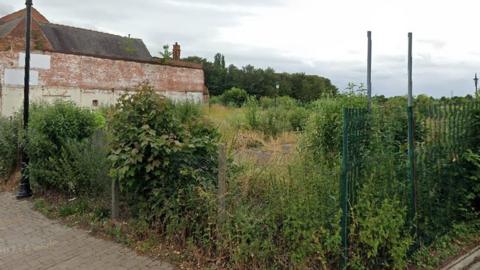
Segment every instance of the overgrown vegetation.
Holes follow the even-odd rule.
[[[20,127],[18,119],[15,117],[11,119],[0,117],[0,179],[8,176],[12,172],[16,165],[17,161],[18,147],[19,137],[19,127]]]
[[[247,101],[249,97],[248,93],[244,90],[239,88],[234,87],[229,90],[225,91],[220,97],[220,100],[224,106],[235,106],[240,107],[244,105]]]
[[[174,104],[155,93],[151,87],[143,84],[135,95],[123,96],[115,107],[101,113],[79,108],[69,102],[57,102],[52,105],[38,104],[32,109],[27,148],[31,158],[29,172],[36,189],[60,195],[59,203],[39,199],[35,206],[46,214],[90,226],[120,242],[144,251],[156,251],[161,244],[173,245],[189,255],[181,258],[195,261],[197,267],[240,269],[339,269],[342,261],[340,185],[344,120],[343,108],[365,108],[367,102],[361,91],[353,90],[344,95],[323,98],[310,102],[301,102],[289,96],[255,97],[248,91],[234,88],[224,93],[217,104],[202,106],[191,103]],[[404,98],[377,98],[373,102],[372,113],[355,129],[359,147],[356,157],[358,182],[352,182],[349,230],[349,269],[406,269],[410,263],[429,270],[455,254],[463,247],[477,242],[480,184],[480,113],[476,112],[462,143],[467,146],[453,156],[445,156],[444,162],[435,167],[419,155],[419,159],[444,175],[422,173],[421,191],[419,212],[418,227],[413,227],[409,214],[407,162],[407,124]],[[415,138],[420,149],[431,151],[429,144],[441,136],[433,131],[440,122],[427,115],[429,111],[420,109],[433,105],[442,107],[444,103],[421,96],[416,100],[419,116],[415,130]],[[18,139],[18,121],[0,120],[0,168],[7,173],[15,164]],[[223,195],[225,212],[219,212],[217,177],[219,143],[227,144],[227,193]],[[111,179],[119,182],[121,189],[122,208],[121,223],[109,223],[108,195]],[[454,239],[459,245],[445,245]],[[453,125],[439,131],[455,130]],[[441,154],[449,147],[435,150]]]
[[[175,107],[171,102],[155,93],[149,86],[143,86],[136,95],[121,97],[110,118],[109,127],[113,136],[111,153],[109,157],[112,163],[111,176],[119,181],[121,189],[125,194],[132,211],[141,219],[145,219],[152,224],[157,224],[166,235],[184,242],[191,240],[200,245],[214,236],[210,226],[215,211],[211,209],[214,205],[214,197],[216,185],[217,132],[200,116],[183,110],[183,123],[175,112]]]
[[[54,190],[74,195],[83,194],[97,194],[105,191],[108,181],[106,177],[109,165],[106,161],[107,150],[104,135],[100,130],[103,117],[86,109],[80,108],[69,102],[57,101],[53,105],[37,104],[32,107],[26,148],[30,159],[28,171],[33,184],[44,190]]]
[[[475,220],[464,223],[460,223],[454,224],[452,229],[447,233],[434,240],[432,244],[427,246],[423,246],[413,254],[410,263],[420,269],[424,269],[428,270],[433,269],[437,269],[444,264],[447,260],[467,252],[476,245],[480,244],[480,220]]]

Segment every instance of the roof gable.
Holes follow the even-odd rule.
[[[19,18],[23,18],[25,17],[26,9],[23,9],[5,16],[0,18],[0,25]],[[39,12],[34,8],[32,8],[32,19],[40,23],[49,23],[49,21]]]

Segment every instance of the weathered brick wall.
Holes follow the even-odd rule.
[[[147,82],[158,92],[175,100],[190,99],[200,100],[203,95],[205,87],[203,70],[199,69],[129,61],[105,59],[95,57],[49,52],[35,52],[34,55],[48,55],[50,68],[39,68],[32,64],[33,77],[39,79],[32,81],[32,101],[42,100],[51,101],[58,98],[70,100],[82,106],[92,106],[95,100],[100,105],[109,105],[115,103],[121,94],[132,91],[140,84]],[[0,110],[3,115],[10,115],[21,107],[23,96],[23,84],[13,83],[5,78],[8,72],[14,72],[19,73],[23,69],[20,63],[20,54],[12,51],[0,52],[0,80],[1,84],[0,91]]]
[[[198,92],[203,92],[204,80],[203,70],[155,64],[140,63],[136,62],[106,59],[84,56],[54,53],[47,53],[51,58],[51,69],[39,72],[39,78],[42,84],[47,86],[60,87],[78,87],[84,89],[94,89],[116,90],[134,89],[139,83],[147,82],[159,91]]]

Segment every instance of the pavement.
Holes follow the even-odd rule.
[[[478,246],[470,251],[466,254],[453,261],[449,264],[441,269],[442,270],[480,270],[480,246]]]
[[[0,193],[0,270],[51,270],[64,269],[93,270],[97,269],[106,270],[150,269],[173,270],[173,266],[167,263],[138,255],[131,250],[116,243],[96,238],[90,235],[85,230],[70,228],[55,221],[48,219],[34,210],[31,201],[17,201],[12,193]]]

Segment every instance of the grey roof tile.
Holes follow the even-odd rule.
[[[18,24],[23,18],[19,18],[12,20],[0,25],[0,38],[2,38],[8,35]]]
[[[95,31],[62,25],[48,23],[40,25],[45,35],[51,44],[54,51],[69,53],[83,54],[88,55],[129,60],[151,61],[152,57],[142,40]]]

